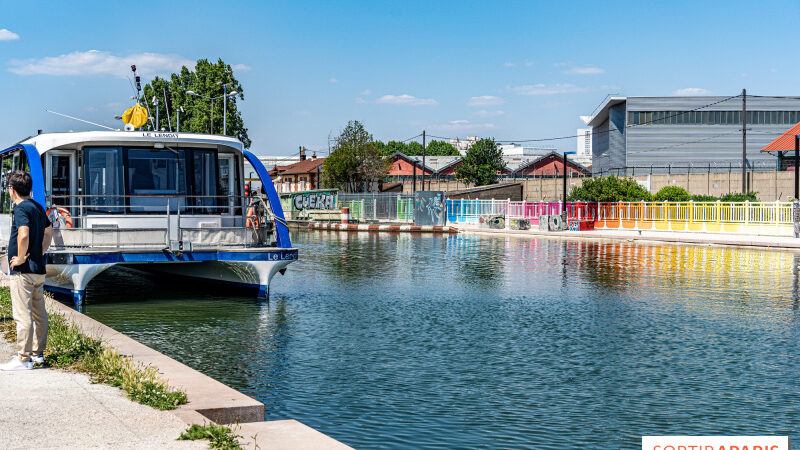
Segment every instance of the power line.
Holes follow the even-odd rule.
[[[404,143],[422,136],[422,133],[421,133],[417,135],[407,139],[398,142]]]

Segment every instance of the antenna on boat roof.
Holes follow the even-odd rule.
[[[141,85],[141,80],[136,71],[137,71],[136,65],[131,65],[131,69],[133,73],[134,77],[136,94],[136,99],[138,103],[138,99],[139,100],[142,88]]]
[[[82,122],[94,125],[103,128],[113,131],[117,131],[116,129],[103,125],[93,122],[75,117],[60,113],[46,109],[45,110],[45,111],[56,115],[68,118]]]

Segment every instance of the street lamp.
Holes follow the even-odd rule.
[[[223,130],[223,134],[226,135],[226,101],[228,97],[234,96],[239,93],[237,91],[233,91],[229,93],[225,91],[224,95],[215,97],[210,97],[199,94],[191,90],[186,91],[187,95],[192,95],[210,100],[211,108],[211,134],[213,134],[213,101],[217,99],[224,98],[225,100],[224,109]],[[227,85],[223,85],[224,90],[226,91]]]

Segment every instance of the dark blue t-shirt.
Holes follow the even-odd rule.
[[[29,242],[27,252],[29,256],[25,263],[12,269],[12,273],[23,273],[46,274],[44,257],[42,249],[42,244],[45,228],[51,225],[44,209],[37,203],[30,199],[25,199],[14,207],[12,213],[12,219],[10,239],[8,249],[8,259],[10,264],[12,258],[18,254],[18,247],[17,243],[18,235],[18,228],[22,226],[29,226]]]

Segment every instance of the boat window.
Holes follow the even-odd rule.
[[[51,154],[50,157],[50,172],[51,187],[52,203],[61,206],[69,205],[70,201],[68,197],[70,195],[71,179],[70,155]]]
[[[216,198],[217,194],[217,163],[216,152],[212,150],[202,150],[196,149],[192,151],[192,166],[191,195],[194,196],[193,206],[214,206],[218,203]],[[210,213],[211,211],[204,208],[195,208],[194,212],[203,213]]]
[[[123,180],[122,149],[118,147],[88,147],[84,149],[85,169],[85,190],[87,197],[85,203],[90,210],[114,213],[123,212],[124,199]]]
[[[148,197],[130,197],[131,212],[154,211],[164,211],[167,206],[167,200],[156,196],[165,196],[186,195],[186,167],[185,152],[181,150],[171,150],[127,149],[127,177],[129,194],[146,196]],[[175,210],[177,204],[173,203],[169,209]],[[181,209],[184,209],[184,202],[181,200]]]

